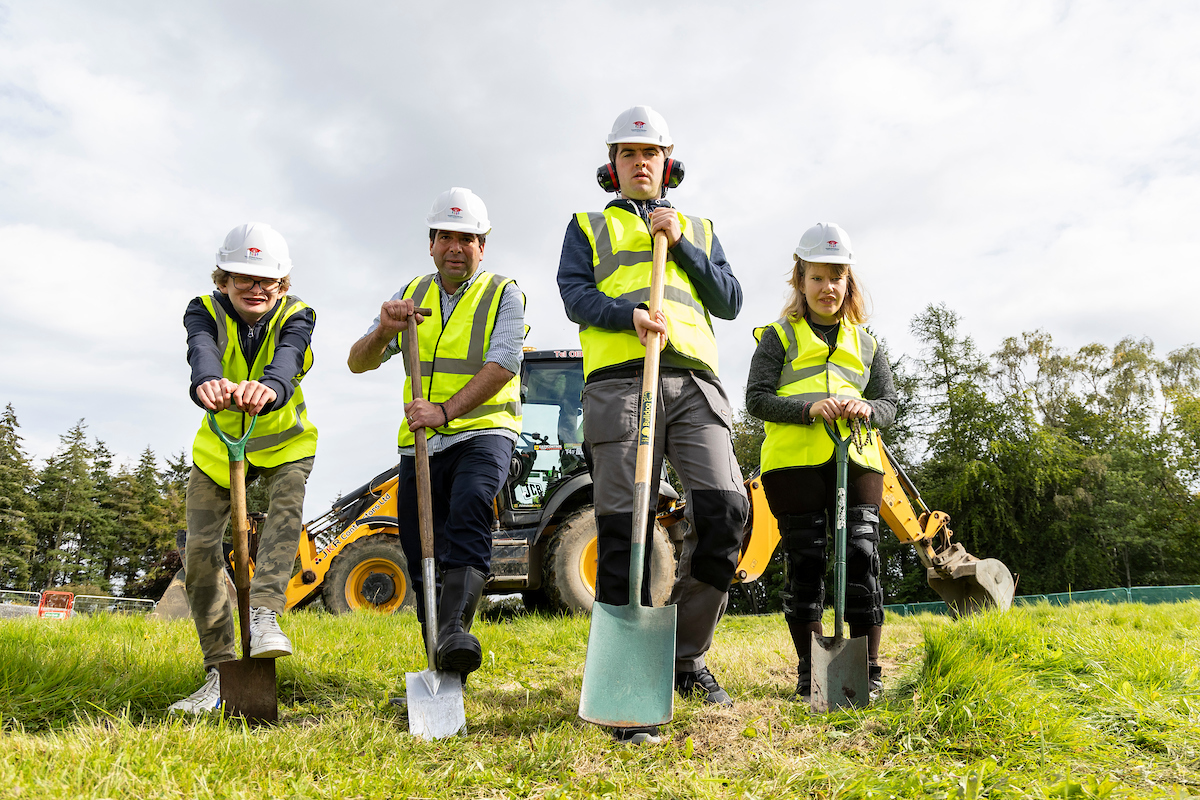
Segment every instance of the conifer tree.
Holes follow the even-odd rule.
[[[93,453],[86,440],[86,423],[81,419],[68,432],[60,437],[60,450],[48,459],[38,475],[36,488],[37,508],[31,517],[37,540],[37,550],[32,563],[32,583],[37,590],[67,583],[88,583],[89,567],[85,562],[86,555],[81,548],[93,526],[100,522],[102,515],[96,500],[96,487],[93,478]]]
[[[36,480],[35,473],[23,448],[17,420],[13,406],[9,403],[0,417],[0,588],[25,590],[29,587],[30,561],[35,549],[35,536],[28,517],[35,510],[36,504],[31,493]]]

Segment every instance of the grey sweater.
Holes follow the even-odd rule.
[[[810,424],[811,420],[805,418],[803,401],[793,397],[780,397],[776,393],[779,378],[785,363],[786,351],[775,330],[767,326],[763,331],[759,344],[752,358],[746,389],[746,409],[749,414],[764,421],[780,423]],[[876,348],[870,368],[870,377],[864,391],[864,399],[872,408],[872,425],[879,428],[888,427],[895,419],[898,396],[894,386],[892,372],[882,346]],[[837,325],[829,329],[832,340],[836,340]]]

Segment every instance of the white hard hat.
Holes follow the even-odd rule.
[[[268,224],[257,222],[249,222],[233,229],[228,233],[222,246],[216,254],[216,266],[228,272],[243,274],[256,277],[280,279],[289,274],[293,266],[287,244],[283,237]]]
[[[648,106],[639,105],[630,108],[623,112],[616,118],[611,131],[606,140],[607,145],[622,143],[642,143],[658,145],[664,148],[674,146],[665,118]]]
[[[446,230],[485,235],[490,232],[491,228],[486,207],[482,200],[470,190],[462,187],[454,187],[438,195],[426,219],[429,228],[435,230]]]
[[[835,223],[818,223],[804,232],[794,253],[796,257],[808,262],[854,264],[853,249],[850,238],[844,229]]]

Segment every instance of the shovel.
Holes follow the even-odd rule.
[[[409,732],[428,741],[455,735],[465,728],[465,711],[460,674],[436,670],[436,655],[438,630],[435,561],[432,514],[431,484],[427,440],[423,430],[418,430],[414,437],[419,530],[422,554],[422,570],[425,616],[425,638],[427,650],[427,669],[417,673],[405,673]],[[431,310],[417,308],[409,319],[406,340],[408,367],[413,399],[422,398],[422,379],[416,315],[430,316]]]
[[[243,717],[250,722],[276,722],[278,717],[275,659],[250,659],[249,600],[249,530],[245,486],[245,447],[258,418],[254,415],[241,439],[231,439],[218,426],[215,414],[208,412],[209,426],[227,447],[230,472],[231,515],[233,524],[234,572],[241,639],[242,659],[219,663],[222,707],[226,715]]]
[[[590,631],[581,692],[579,716],[588,722],[611,727],[641,727],[668,723],[673,715],[673,689],[676,627],[676,606],[650,607],[641,606],[646,530],[650,520],[650,492],[660,355],[660,333],[651,333],[647,339],[640,407],[640,430],[636,460],[629,580],[629,602],[624,607],[595,601],[592,607]],[[667,243],[663,231],[654,236],[651,294],[649,305],[651,319],[655,318],[662,304]]]
[[[843,623],[846,589],[848,451],[851,437],[842,439],[835,428],[825,421],[825,428],[835,445],[837,477],[835,529],[835,604],[834,637],[826,637],[812,633],[811,664],[811,709],[815,712],[826,712],[846,706],[865,707],[869,701],[868,637],[843,638]]]

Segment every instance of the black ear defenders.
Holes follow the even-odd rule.
[[[619,189],[619,182],[614,165],[610,162],[606,162],[605,164],[597,168],[596,174],[597,182],[604,191],[610,193],[616,193]]]
[[[685,176],[685,169],[683,163],[677,159],[667,158],[664,167],[662,187],[662,194],[665,195],[667,189],[674,189],[681,183]],[[605,192],[613,193],[619,191],[620,186],[615,167],[612,162],[608,162],[598,168],[596,172],[597,182]]]

